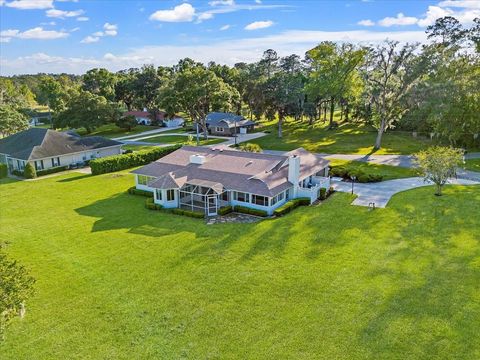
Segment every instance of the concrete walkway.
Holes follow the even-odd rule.
[[[375,164],[395,166],[411,168],[410,167],[415,167],[414,158],[412,155],[362,155],[340,154],[330,154],[325,157],[329,159],[337,159],[351,161],[355,161],[366,162]]]
[[[158,134],[164,132],[179,129],[182,127],[163,127],[156,129],[150,130],[132,135],[125,136],[114,138],[112,139],[117,141],[121,140],[130,139],[140,137],[154,134]]]
[[[262,132],[255,132],[257,133],[238,134],[237,137],[237,144],[247,142],[267,135],[266,133]],[[235,138],[233,137],[228,137],[226,142],[221,143],[219,144],[215,144],[218,145],[231,146],[235,144]]]
[[[370,203],[375,203],[375,207],[384,208],[387,204],[392,196],[400,192],[424,186],[432,186],[432,182],[425,182],[423,178],[419,177],[411,177],[413,178],[408,178],[392,180],[375,183],[354,183],[354,192],[357,196],[352,205],[369,206]],[[338,178],[334,178],[332,181],[332,185],[337,191],[350,193],[352,190],[352,183],[342,181]],[[480,181],[474,181],[462,179],[451,179],[448,184],[463,185],[471,185],[480,184]]]

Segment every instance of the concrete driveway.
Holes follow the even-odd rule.
[[[374,183],[354,183],[354,193],[357,197],[352,204],[362,206],[369,206],[370,203],[374,203],[376,207],[384,208],[387,204],[392,196],[399,192],[425,186],[432,186],[433,184],[425,181],[420,177],[414,177],[410,178],[398,179]],[[349,182],[344,182],[337,178],[333,178],[332,185],[337,191],[350,193],[352,189],[352,184]],[[465,185],[471,185],[480,184],[480,182],[476,181],[461,179],[451,179],[448,184]]]

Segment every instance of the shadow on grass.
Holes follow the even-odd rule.
[[[58,180],[56,181],[59,182],[63,183],[66,182],[70,182],[84,179],[93,176],[92,174],[84,174],[78,173],[78,175],[73,177],[70,177]]]

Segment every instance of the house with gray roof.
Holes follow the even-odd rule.
[[[244,134],[250,132],[254,130],[255,122],[244,118],[243,116],[230,113],[218,112],[210,112],[206,117],[206,125],[210,134],[214,135],[227,136],[233,136],[237,134]]]
[[[308,197],[312,203],[317,199],[321,187],[329,188],[328,167],[330,162],[319,155],[311,153],[302,148],[297,149],[282,155],[245,152],[222,147],[206,147],[185,146],[154,162],[133,171],[135,175],[135,184],[137,189],[153,192],[154,202],[166,208],[179,208],[202,212],[209,216],[216,215],[219,207],[239,205],[266,211],[270,215],[277,208],[289,200],[301,197]]]
[[[122,143],[117,141],[98,136],[82,137],[70,132],[58,132],[53,130],[41,128],[31,128],[1,139],[0,140],[0,163],[7,163],[10,173],[14,170],[24,171],[26,163],[30,162],[34,165],[37,171],[55,167],[77,165],[91,159],[113,155],[121,153],[121,149]]]

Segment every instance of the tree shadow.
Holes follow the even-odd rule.
[[[76,176],[66,178],[58,180],[56,181],[59,182],[63,183],[66,182],[70,182],[84,179],[93,176],[92,174],[84,174],[78,173],[78,175]]]

